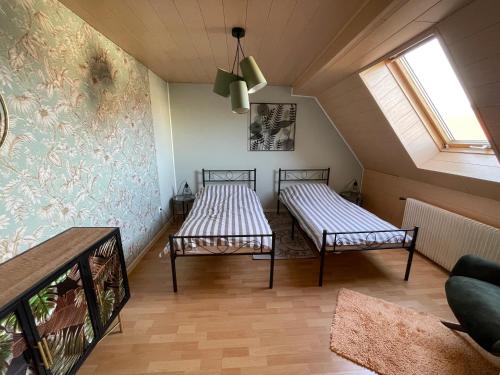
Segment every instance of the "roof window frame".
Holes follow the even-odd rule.
[[[490,142],[454,140],[448,130],[443,119],[440,117],[439,112],[428,97],[423,88],[419,86],[418,78],[411,76],[415,73],[405,65],[406,63],[402,58],[404,54],[413,49],[416,48],[434,38],[438,40],[469,102],[479,124],[488,139],[488,134],[485,130],[482,119],[463,82],[443,39],[438,32],[434,30],[415,42],[409,45],[389,57],[386,61],[386,65],[398,83],[401,89],[420,118],[439,149],[442,151],[461,152],[485,154],[493,154]]]

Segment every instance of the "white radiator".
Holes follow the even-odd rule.
[[[500,229],[485,224],[417,200],[408,198],[406,203],[403,221],[403,228],[409,228],[416,226],[420,227],[415,248],[421,253],[450,271],[461,256],[467,254],[474,254],[492,260],[500,262]]]

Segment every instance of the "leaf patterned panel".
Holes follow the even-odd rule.
[[[18,319],[16,313],[12,312],[0,319],[0,375],[23,374],[35,374],[37,373],[34,368],[31,356],[28,349],[27,343]]]
[[[250,112],[250,117],[251,121],[249,127],[248,145],[249,151],[294,151],[295,147],[295,133],[297,109],[297,104],[292,103],[290,104],[281,103],[277,104],[265,103],[251,103]]]
[[[89,262],[92,274],[93,281],[97,299],[97,303],[99,311],[99,317],[103,326],[105,326],[111,317],[114,311],[118,309],[126,294],[125,291],[123,276],[116,236],[107,241],[90,253]]]
[[[29,303],[40,338],[47,340],[50,353],[53,359],[53,363],[50,367],[52,374],[57,375],[66,374],[76,363],[85,352],[94,339],[94,332],[89,313],[85,294],[78,265],[74,265],[54,280],[48,285],[40,290],[29,299]]]

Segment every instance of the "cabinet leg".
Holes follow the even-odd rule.
[[[123,329],[121,317],[121,314],[119,313],[117,318],[118,320],[118,328],[119,328],[117,333],[123,333]]]
[[[102,338],[107,337],[105,336],[112,335],[122,333],[123,333],[123,329],[121,317],[121,314],[119,313],[116,319],[116,323],[109,327],[108,329],[105,333]],[[118,330],[114,330],[117,328],[118,326]]]

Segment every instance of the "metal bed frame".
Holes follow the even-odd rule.
[[[202,186],[205,187],[207,183],[235,182],[241,181],[246,182],[251,186],[253,185],[253,190],[256,191],[256,168],[252,169],[244,170],[210,170],[202,169]]]
[[[408,280],[410,272],[418,234],[419,226],[412,229],[380,230],[368,231],[342,232],[328,232],[325,228],[322,233],[322,241],[321,248],[318,249],[315,243],[300,226],[299,222],[288,207],[284,203],[280,201],[280,195],[282,187],[282,183],[291,182],[307,182],[314,181],[329,184],[330,168],[318,169],[280,169],[278,177],[278,193],[277,212],[279,215],[280,207],[280,203],[284,205],[292,218],[292,226],[291,237],[293,238],[296,225],[316,247],[320,255],[319,286],[323,286],[323,279],[325,256],[326,252],[338,254],[349,252],[394,249],[404,249],[408,251],[408,256],[404,280]],[[347,237],[353,234],[366,234],[365,238],[359,244],[355,244]],[[393,243],[378,239],[377,235],[394,233],[390,240],[397,241]],[[334,236],[333,241],[333,246],[327,246],[327,236]],[[345,250],[337,249],[342,246],[350,246]],[[411,236],[411,241],[406,240]]]
[[[264,254],[270,254],[269,289],[273,288],[275,252],[275,231],[270,234],[268,233],[233,235],[220,235],[182,236],[170,235],[169,240],[173,287],[174,292],[177,292],[176,261],[176,257],[201,256],[245,255]],[[256,169],[240,170],[212,170],[202,169],[202,184],[204,188],[209,183],[246,183],[251,186],[256,190]],[[192,245],[192,240],[208,240],[213,243],[209,245],[204,245],[202,241],[195,241],[195,246],[201,248],[209,252],[204,254],[190,253],[185,251],[190,249]],[[236,240],[239,238],[248,238],[250,237],[255,239],[238,244],[238,246],[231,246],[231,239]],[[265,250],[263,242],[265,237],[271,237],[271,250]],[[253,251],[238,252],[243,248],[247,248],[255,250]],[[175,247],[176,241],[180,241],[180,249]],[[260,241],[254,240],[260,237]]]

